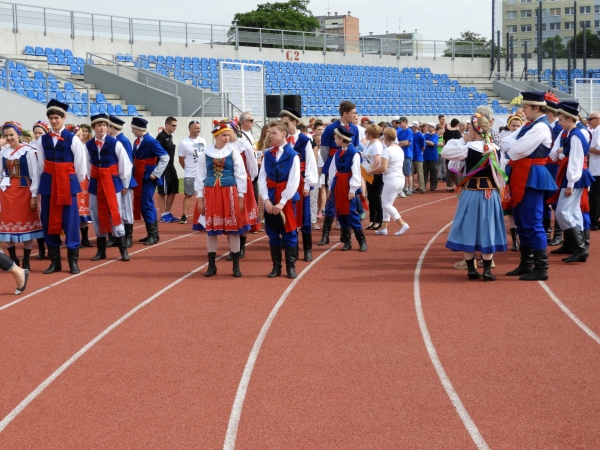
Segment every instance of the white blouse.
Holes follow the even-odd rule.
[[[71,149],[74,156],[74,167],[79,183],[85,180],[87,176],[87,149],[80,139],[75,135],[72,140]],[[32,142],[30,145],[35,148],[37,152],[38,166],[40,175],[44,171],[45,159],[42,141],[42,136],[36,141]],[[51,137],[55,146],[59,138],[56,137]],[[56,134],[60,134],[66,128],[64,127]]]
[[[238,197],[243,197],[247,189],[247,175],[243,160],[240,154],[233,146],[227,145],[221,149],[216,149],[214,145],[211,145],[199,154],[195,179],[195,189],[197,193],[197,198],[204,198],[204,184],[207,174],[206,155],[214,159],[219,158],[225,158],[231,154],[234,165],[234,175],[238,191]]]
[[[15,151],[9,146],[5,146],[0,152],[0,188],[4,191],[8,187],[10,187],[10,180],[7,173],[4,170],[4,158],[10,161],[19,159],[25,154],[29,173],[31,180],[30,190],[32,197],[37,197],[38,193],[40,174],[38,166],[38,162],[35,149],[29,145],[25,144],[17,151],[11,155],[11,153]]]
[[[279,204],[284,205],[295,196],[299,186],[300,178],[300,165],[299,156],[297,155],[293,157],[292,166],[289,173],[286,187],[282,193]],[[265,163],[263,162],[260,170],[258,183],[259,187],[259,193],[264,202],[269,200],[267,182],[267,176],[265,168]],[[279,146],[276,155],[277,162],[280,159],[284,151],[284,146]]]
[[[227,144],[236,150],[241,154],[245,154],[246,162],[246,168],[248,176],[252,180],[258,176],[258,168],[257,159],[253,148],[246,139],[238,139],[236,142]]]

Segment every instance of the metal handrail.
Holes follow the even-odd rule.
[[[90,118],[90,100],[89,87],[86,85],[73,80],[65,78],[45,70],[25,64],[22,61],[13,59],[4,55],[0,55],[0,59],[4,59],[5,75],[5,90],[10,91],[10,77],[9,60],[15,64],[15,71],[18,65],[23,66],[27,69],[36,72],[40,72],[45,75],[46,87],[46,98],[50,100],[50,92],[49,88],[50,84],[50,80],[49,76],[52,76],[56,81],[60,80],[64,83],[67,82],[86,90],[87,106],[87,117]],[[31,99],[29,100],[36,101]]]

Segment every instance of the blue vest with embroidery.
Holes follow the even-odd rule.
[[[31,186],[31,179],[27,159],[27,155],[23,154],[19,159],[19,186],[24,188]],[[3,166],[4,174],[10,176],[10,172],[7,165],[7,159],[3,157]],[[30,147],[27,151],[34,151]]]
[[[205,154],[206,160],[207,174],[204,185],[208,187],[215,187],[218,179],[220,187],[226,187],[235,186],[236,182],[234,174],[234,169],[233,152],[224,158],[213,158]]]
[[[271,154],[270,150],[265,151],[263,161],[264,169],[267,175],[267,179],[277,183],[287,182],[293,164],[293,160],[298,154],[289,143],[284,145],[282,154],[279,160],[277,160],[275,155]],[[275,196],[275,188],[270,188],[268,191],[269,198],[274,205],[276,203]],[[297,201],[301,199],[297,191],[291,201]]]
[[[341,151],[340,150],[334,155],[333,160],[337,172],[343,173],[347,173],[352,172],[352,167],[354,155],[358,153],[358,150],[351,144],[349,144],[343,156],[341,158],[340,155]],[[337,175],[333,181],[331,185],[331,191],[335,190],[335,185],[337,182]],[[362,192],[360,188],[355,192],[358,194]]]
[[[56,146],[54,145],[52,135],[49,133],[44,134],[41,138],[43,152],[45,161],[50,161],[56,163],[74,163],[74,155],[71,148],[74,134],[64,129],[61,133],[62,140],[57,140]],[[40,175],[39,195],[45,195],[50,196],[52,189],[52,176],[45,171]],[[70,177],[70,187],[71,195],[75,195],[82,191],[76,175],[72,174]]]
[[[584,158],[588,155],[590,146],[586,137],[580,128],[578,127],[572,130],[566,138],[561,138],[561,146],[563,149],[563,153],[565,157],[569,157],[570,153],[572,139],[579,139],[583,148]],[[581,178],[574,184],[574,188],[576,189],[589,187],[595,180],[587,168],[583,168]],[[568,181],[566,175],[565,176],[560,187],[562,189],[567,188]]]
[[[116,154],[116,149],[117,139],[107,135],[100,152],[99,153],[94,139],[92,139],[85,144],[89,155],[89,160],[93,166],[100,168],[107,168],[118,164],[119,160]],[[124,187],[118,174],[112,176],[116,192],[119,193]],[[92,178],[90,179],[88,191],[90,194],[97,195],[97,178]]]

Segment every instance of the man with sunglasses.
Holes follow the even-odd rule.
[[[591,185],[589,193],[590,211],[591,227],[591,231],[598,231],[598,221],[600,214],[600,112],[592,112],[587,119],[588,123],[588,126],[593,132],[589,153],[589,161],[588,165],[590,173],[596,179]]]
[[[254,122],[254,118],[250,112],[244,112],[240,115],[239,122],[242,133],[242,137],[249,142],[252,147],[254,147],[254,139],[252,135],[252,129]]]

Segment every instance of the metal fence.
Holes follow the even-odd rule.
[[[582,110],[587,112],[600,111],[600,79],[577,78],[573,80],[574,96],[578,101]]]
[[[220,91],[228,94],[231,102],[239,111],[252,111],[254,117],[260,121],[254,125],[264,125],[266,115],[265,106],[264,65],[258,64],[220,62],[219,68],[220,74]]]
[[[257,28],[235,27],[230,26],[133,18],[32,6],[20,4],[0,2],[0,26],[9,27],[16,33],[23,29],[43,31],[45,36],[48,32],[68,33],[73,40],[76,36],[101,37],[113,39],[127,39],[130,44],[134,44],[137,40],[157,42],[160,46],[163,42],[181,43],[186,46],[194,44],[227,45],[235,46],[236,50],[241,46],[252,46],[260,48],[277,48],[284,52],[292,50],[291,54],[286,54],[287,60],[293,60],[296,55],[292,51],[304,52],[308,50],[356,55],[371,55],[405,57],[471,57],[490,57],[490,48],[488,44],[475,42],[433,41],[397,39],[385,37],[332,34],[319,31],[306,32]]]

